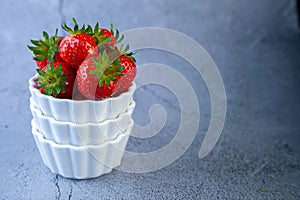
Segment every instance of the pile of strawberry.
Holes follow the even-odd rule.
[[[73,30],[65,24],[61,27],[69,34],[65,37],[61,36],[57,36],[57,30],[53,36],[49,36],[46,32],[43,32],[44,39],[36,40],[31,40],[32,46],[27,46],[34,54],[34,59],[38,67],[37,71],[39,75],[37,82],[37,87],[43,94],[53,96],[57,98],[63,98],[79,100],[89,99],[92,100],[99,100],[118,95],[123,92],[127,91],[136,75],[136,69],[135,60],[131,53],[127,53],[129,46],[120,45],[120,49],[116,46],[123,39],[123,35],[120,35],[118,30],[115,30],[111,24],[110,30],[99,27],[98,22],[93,28],[89,25],[83,25],[80,29],[75,19],[73,17],[74,26]]]

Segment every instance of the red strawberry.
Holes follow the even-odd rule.
[[[130,86],[136,75],[136,66],[134,60],[133,61],[130,57],[124,56],[120,56],[120,62],[119,66],[123,66],[123,69],[120,73],[123,75],[118,77],[117,77],[115,81],[111,81],[110,84],[103,83],[102,87],[97,88],[97,92],[101,94],[103,98],[107,97],[120,94],[126,91],[127,91]]]
[[[99,45],[101,45],[105,44],[108,45],[113,46],[119,43],[123,40],[124,36],[123,33],[120,37],[119,31],[116,29],[114,32],[114,28],[112,24],[110,26],[110,30],[109,30],[105,28],[99,28],[99,24],[97,23],[94,28],[94,29],[89,25],[87,29],[87,30],[94,39],[99,47]],[[117,33],[114,33],[115,32]]]
[[[38,89],[43,93],[47,95],[50,95],[59,98],[70,98],[71,100],[73,89],[76,73],[74,69],[65,63],[60,61],[55,62],[50,63],[52,64],[48,64],[45,71],[38,69],[37,70],[40,76],[37,80],[38,85]]]
[[[99,28],[99,33],[100,37],[99,38],[101,39],[98,39],[98,44],[104,43],[110,45],[110,46],[114,46],[116,44],[116,40],[112,32],[111,32],[107,29],[103,28]]]
[[[47,58],[43,60],[38,61],[40,60],[36,60],[36,63],[38,67],[44,71],[46,70],[47,65],[49,62]]]
[[[76,69],[79,67],[79,66],[88,55],[96,53],[97,49],[97,45],[93,37],[86,33],[90,30],[85,28],[85,24],[81,29],[78,29],[78,25],[75,19],[73,17],[74,24],[75,24],[73,30],[66,25],[62,26],[63,29],[70,33],[70,35],[66,36],[61,42],[60,47],[59,45],[60,56],[66,63]]]
[[[78,86],[78,89],[82,95],[89,99],[96,100],[116,95],[126,91],[131,84],[136,75],[136,66],[133,57],[129,56],[121,56],[115,60],[116,54],[117,53],[113,53],[108,56],[104,50],[104,53],[100,53],[97,58],[91,57],[85,60],[80,66],[77,71],[76,81]]]
[[[45,70],[48,63],[51,62],[56,61],[60,61],[61,59],[59,55],[59,45],[63,37],[61,36],[57,36],[57,31],[59,30],[56,30],[56,32],[54,36],[49,37],[48,33],[47,32],[43,32],[43,34],[44,40],[31,40],[31,43],[35,46],[28,46],[28,47],[34,54],[34,60],[36,60],[36,63],[40,69]]]
[[[75,81],[73,88],[72,100],[88,100],[83,96],[82,96],[80,92],[79,93],[78,88],[76,83]]]
[[[91,26],[88,26],[88,30],[89,30],[91,34],[90,34],[94,39],[97,44],[97,45],[108,44],[112,46],[114,46],[116,42],[116,40],[113,34],[108,29],[102,28],[98,28],[99,26],[99,24],[97,23],[94,28],[94,30],[93,31]]]
[[[108,29],[104,28],[99,28],[99,32],[101,32],[103,29],[103,33],[100,35],[104,37],[108,37],[112,38],[112,39],[115,43],[115,38],[112,32],[111,33]]]

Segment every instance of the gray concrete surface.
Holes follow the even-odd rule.
[[[113,1],[90,1],[53,0],[39,1],[35,0],[19,1],[2,0],[0,4],[0,18],[2,27],[0,33],[0,92],[1,96],[0,105],[1,110],[0,127],[0,199],[300,199],[300,113],[300,95],[299,91],[300,79],[300,38],[298,34],[294,1],[270,0],[239,1],[235,0],[220,1],[216,0],[187,1],[155,0]],[[141,174],[127,173],[115,170],[109,174],[90,180],[70,180],[51,173],[43,164],[30,131],[29,92],[27,88],[27,80],[36,72],[32,56],[26,46],[31,38],[40,38],[42,29],[51,33],[64,21],[70,22],[73,15],[80,22],[93,23],[100,21],[106,27],[111,21],[122,31],[133,28],[149,26],[167,27],[191,36],[204,47],[216,62],[224,81],[228,101],[227,116],[223,132],[219,141],[211,153],[204,159],[198,159],[198,152],[208,125],[210,113],[210,104],[208,91],[201,77],[195,79],[192,66],[176,56],[156,51],[142,51],[137,56],[138,64],[153,62],[163,63],[173,67],[187,77],[193,77],[190,81],[198,95],[201,112],[201,122],[199,131],[193,143],[181,158],[169,166],[158,171]],[[144,114],[152,103],[161,103],[170,114],[165,128],[156,136],[147,140],[131,138],[128,144],[128,150],[139,152],[148,152],[161,147],[171,140],[178,127],[176,123],[179,119],[174,96],[162,88],[155,87],[148,89],[140,89],[135,95],[137,106],[134,116],[137,123],[144,124],[149,120]]]

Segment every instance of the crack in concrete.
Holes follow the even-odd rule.
[[[253,171],[250,175],[253,177],[257,174],[263,170],[268,163],[268,161],[265,162]]]
[[[57,189],[57,194],[56,192],[55,198],[59,200],[61,197],[61,193],[59,183],[59,178],[58,173],[55,178],[55,179],[54,183]]]
[[[71,200],[73,191],[73,188],[71,184],[70,183],[70,188],[68,196],[68,200]]]

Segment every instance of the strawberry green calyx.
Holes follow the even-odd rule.
[[[129,52],[131,53],[126,53],[122,55],[126,57],[127,57],[135,63],[136,61],[136,59],[132,56],[136,53],[134,52]]]
[[[46,95],[50,95],[56,97],[58,94],[63,93],[66,91],[64,86],[69,84],[66,80],[66,78],[69,76],[63,72],[62,69],[62,65],[60,65],[56,67],[53,65],[48,64],[46,68],[46,71],[40,70],[42,69],[37,69],[37,71],[40,76],[37,80],[38,84],[38,89],[44,88],[44,94]]]
[[[97,45],[101,45],[102,44],[111,42],[111,38],[107,36],[103,36],[104,32],[104,29],[103,29],[99,31],[99,23],[97,22],[95,26],[94,27],[93,29],[90,25],[88,25],[87,32],[90,36],[92,36],[95,41]]]
[[[118,44],[124,39],[124,35],[122,34],[121,36],[120,34],[118,30],[119,29],[114,30],[114,27],[112,23],[110,25],[110,31],[114,36],[116,40],[116,44]]]
[[[117,30],[118,29],[114,30],[113,24],[110,24],[110,30],[104,29],[105,28],[100,28],[99,23],[97,22],[93,29],[89,24],[86,33],[87,33],[93,37],[97,44],[98,45],[107,44],[111,44],[115,45],[119,43],[124,39],[124,34],[120,35],[119,31]]]
[[[119,43],[124,39],[124,34],[120,35],[119,31],[117,30],[118,29],[114,30],[113,24],[110,24],[110,30],[104,28],[100,28],[99,25],[98,21],[94,28],[93,28],[89,25],[88,24],[87,33],[89,34],[93,37],[97,44],[97,45],[108,44],[115,45]]]
[[[58,42],[62,40],[62,38],[58,37],[57,36],[58,29],[56,29],[56,31],[54,35],[53,36],[49,36],[49,35],[47,32],[43,31],[43,35],[44,39],[36,40],[31,40],[31,43],[35,46],[28,46],[28,47],[35,55],[34,60],[40,61],[43,60],[48,59],[49,62],[53,62],[54,61],[54,57],[56,52],[59,52]]]
[[[72,18],[74,25],[73,29],[66,25],[66,23],[62,26],[63,30],[64,30],[72,35],[78,34],[82,34],[84,33],[90,35],[95,41],[97,45],[100,44],[104,43],[108,43],[111,39],[109,37],[105,36],[103,36],[104,30],[99,31],[99,25],[98,21],[94,28],[93,28],[89,25],[86,26],[85,23],[79,30],[79,26],[75,18]]]
[[[74,24],[74,28],[73,29],[66,25],[66,23],[60,27],[64,28],[62,29],[69,33],[73,35],[75,34],[79,34],[84,33],[90,34],[92,32],[90,32],[91,30],[83,24],[83,25],[79,30],[79,26],[76,20],[74,19],[76,18],[72,18]]]
[[[94,64],[95,68],[88,73],[96,75],[99,80],[99,84],[100,88],[103,84],[109,85],[111,81],[115,81],[118,77],[125,75],[120,72],[124,69],[124,65],[120,65],[120,57],[116,58],[117,56],[115,52],[110,53],[108,56],[105,50],[104,52],[99,54],[100,55],[96,58],[91,58]]]
[[[128,44],[126,46],[123,44],[121,44],[119,49],[118,50],[120,53],[122,55],[126,57],[127,57],[134,62],[136,62],[136,59],[132,56],[136,53],[134,52],[128,52],[128,51],[130,48]]]

